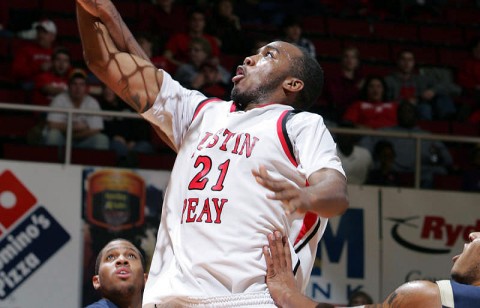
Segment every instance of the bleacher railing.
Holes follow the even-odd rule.
[[[368,129],[328,127],[332,134],[346,134],[364,136],[374,136],[400,138],[407,138],[414,139],[416,144],[416,158],[415,163],[414,188],[420,188],[421,170],[422,165],[421,158],[421,141],[428,140],[447,142],[463,143],[480,144],[480,137],[472,137],[453,135],[414,133],[382,131]],[[59,112],[67,114],[67,129],[65,149],[65,156],[64,165],[71,165],[73,114],[95,115],[105,117],[117,117],[141,119],[139,114],[126,112],[104,111],[81,110],[75,109],[56,108],[39,106],[23,105],[8,103],[4,103],[0,102],[0,110],[30,111],[31,112]]]

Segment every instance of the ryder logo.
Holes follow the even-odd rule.
[[[45,208],[37,203],[37,199],[13,173],[7,170],[0,174],[0,299],[5,299],[37,270],[70,239],[70,235],[58,223]]]
[[[404,218],[386,218],[394,223],[390,232],[392,237],[397,243],[406,248],[414,251],[429,254],[447,254],[451,252],[451,248],[459,241],[468,241],[468,237],[470,233],[480,229],[480,220],[477,220],[474,225],[455,224],[449,223],[444,217],[436,216],[426,216],[419,222],[420,216],[413,216]],[[414,229],[420,232],[411,232]]]

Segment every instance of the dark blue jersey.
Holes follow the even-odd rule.
[[[440,291],[442,299],[442,308],[469,308],[480,307],[480,287],[476,286],[461,284],[456,282],[452,280],[447,280],[443,281],[437,281]]]

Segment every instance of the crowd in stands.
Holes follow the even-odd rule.
[[[426,123],[468,123],[477,130],[469,136],[478,137],[480,122],[480,36],[472,35],[462,41],[466,57],[456,60],[459,66],[443,65],[429,66],[421,65],[426,61],[417,59],[416,49],[406,47],[399,50],[388,60],[378,61],[388,69],[374,71],[365,64],[372,60],[359,47],[365,40],[349,37],[335,54],[326,56],[323,50],[331,36],[323,35],[325,23],[314,21],[333,16],[339,19],[367,20],[381,26],[381,22],[415,23],[428,21],[440,24],[445,18],[448,8],[465,8],[480,12],[480,5],[474,1],[429,0],[387,1],[361,0],[337,1],[321,0],[283,1],[251,0],[245,1],[223,0],[212,1],[190,0],[123,0],[118,4],[134,4],[138,14],[126,14],[126,21],[135,32],[137,40],[155,65],[167,71],[185,87],[198,90],[208,95],[229,100],[232,73],[245,57],[265,43],[274,40],[284,40],[303,47],[325,65],[326,74],[322,97],[312,104],[310,111],[320,113],[330,127],[425,134],[438,132],[429,130]],[[20,89],[25,95],[24,104],[94,110],[131,112],[127,106],[85,69],[85,64],[73,55],[81,54],[79,39],[70,37],[53,21],[60,15],[44,10],[30,23],[31,27],[20,29],[9,14],[13,10],[2,3],[0,18],[0,39],[9,47],[2,47],[2,70],[0,78],[0,88]],[[404,185],[402,176],[415,173],[415,139],[372,136],[354,137],[340,133],[336,135],[340,157],[345,165],[350,184]],[[73,146],[112,150],[116,153],[119,164],[128,160],[132,152],[153,154],[159,150],[152,128],[132,119],[80,115],[73,118]],[[449,151],[450,143],[424,140],[421,145],[421,187],[433,189],[435,175],[458,174],[468,170],[456,170],[455,162]],[[35,144],[60,145],[65,144],[66,114],[51,112],[47,114],[35,114],[38,120]],[[463,190],[479,191],[478,171],[480,152],[475,145],[467,146],[471,163],[462,185]],[[71,10],[60,14],[74,22],[74,5]],[[307,19],[319,28],[304,28]],[[73,48],[64,42],[73,41],[77,43]],[[0,97],[0,102],[8,102],[9,97]],[[476,25],[476,33],[480,35],[480,25]],[[328,31],[334,33],[331,24]]]

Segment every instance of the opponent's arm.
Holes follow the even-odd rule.
[[[422,280],[420,281],[414,281],[403,284],[390,294],[382,304],[366,305],[365,308],[404,308],[411,307],[434,308],[442,307],[441,300],[440,291],[437,284],[430,281]]]
[[[143,113],[151,107],[160,90],[163,78],[163,72],[158,70],[149,60],[145,59],[146,55],[140,51],[138,45],[124,23],[113,5],[109,1],[89,0],[77,0],[77,20],[86,62],[90,70],[103,82],[108,86],[120,97],[139,113]]]
[[[269,175],[265,167],[261,166],[258,170],[253,170],[252,172],[258,183],[265,187],[273,192],[268,198],[274,200],[280,200],[282,203],[287,213],[292,213],[296,211],[303,212],[312,211],[317,213],[322,217],[327,218],[342,214],[348,208],[347,186],[345,177],[337,170],[325,168],[317,171],[311,174],[308,180],[310,186],[304,187],[299,187],[284,179],[275,179]]]

